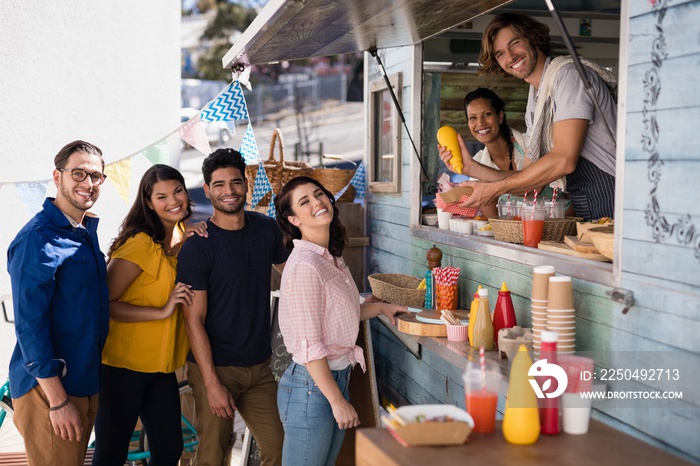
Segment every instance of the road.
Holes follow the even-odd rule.
[[[323,144],[323,154],[334,154],[357,163],[364,158],[365,144],[364,104],[360,102],[349,102],[329,106],[304,115],[304,124],[308,131],[310,151],[319,151],[319,143]],[[285,160],[294,160],[294,148],[299,139],[296,115],[287,115],[252,126],[261,158],[268,159],[271,138],[275,128],[280,128],[284,139]],[[180,169],[189,188],[202,186],[201,165],[205,155],[194,149],[184,150],[181,156]],[[237,126],[235,135],[227,146],[239,149],[246,126]],[[320,166],[318,155],[300,158],[314,166]],[[324,164],[333,163],[333,160],[324,159]],[[221,146],[212,146],[213,151]]]

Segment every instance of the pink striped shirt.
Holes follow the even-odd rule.
[[[294,361],[301,364],[327,357],[331,368],[336,370],[332,361],[344,359],[349,360],[350,364],[359,363],[364,371],[365,362],[361,347],[355,346],[359,330],[360,315],[359,292],[348,268],[342,258],[334,258],[327,249],[305,240],[294,240],[294,248],[286,263],[281,281],[279,309],[279,326],[286,348],[293,356]]]

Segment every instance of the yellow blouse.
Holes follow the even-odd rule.
[[[157,372],[170,373],[183,366],[189,349],[183,314],[179,306],[177,310],[168,318],[153,321],[131,322],[118,322],[111,319],[108,337],[102,355],[102,362],[110,366],[124,368],[135,371],[151,373]],[[118,258],[132,262],[141,268],[142,272],[121,297],[121,301],[140,306],[160,307],[165,304],[175,285],[177,258],[173,256],[167,256],[161,246],[157,244],[146,233],[139,233],[129,239],[113,253],[112,259]]]

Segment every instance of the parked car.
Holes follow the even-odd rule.
[[[232,134],[225,121],[217,121],[213,122],[203,121],[205,125],[205,129],[209,142],[214,144],[225,145],[231,140]],[[180,108],[180,118],[182,123],[185,122],[199,114],[199,110],[187,107],[187,108]],[[182,140],[183,148],[187,148],[188,145]]]

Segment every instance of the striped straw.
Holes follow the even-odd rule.
[[[484,347],[485,346],[481,345],[479,350],[480,358],[480,363],[482,378],[482,391],[486,391],[486,378],[485,357],[485,352]]]
[[[536,188],[534,191],[534,193],[533,208],[531,216],[531,220],[534,220],[536,204],[538,195],[538,192]]]

